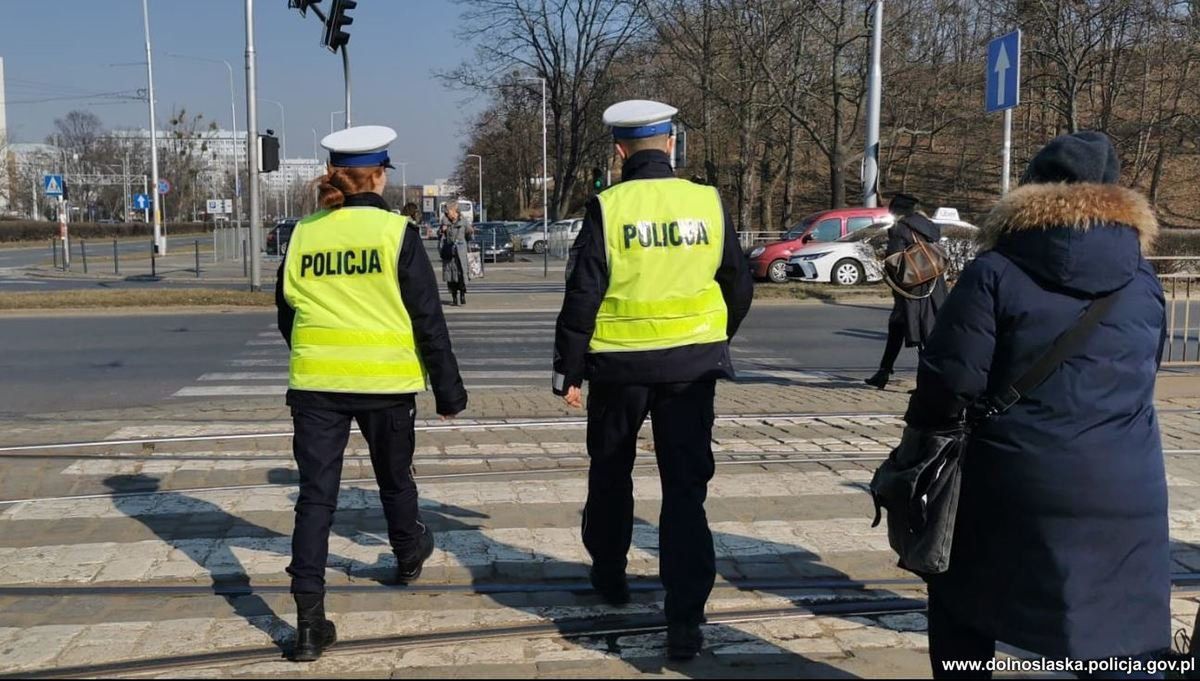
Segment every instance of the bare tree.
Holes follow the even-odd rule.
[[[644,0],[459,0],[464,7],[465,38],[476,41],[476,59],[443,76],[453,82],[477,91],[488,92],[498,87],[526,87],[532,96],[540,96],[537,85],[517,80],[522,76],[546,79],[553,156],[550,216],[557,217],[569,210],[580,171],[587,159],[599,155],[606,140],[599,116],[610,102],[614,83],[609,73],[615,61],[641,36],[646,25],[641,9]]]

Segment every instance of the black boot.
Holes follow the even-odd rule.
[[[679,661],[691,660],[699,654],[703,645],[703,634],[698,624],[676,623],[668,623],[667,638],[667,654],[669,659]]]
[[[455,290],[451,289],[450,291],[451,295],[451,299],[450,304],[452,306],[457,306],[458,304],[457,294]]]
[[[593,566],[590,571],[589,575],[592,586],[606,603],[612,606],[621,606],[629,603],[631,599],[629,585],[623,568],[619,570],[598,569]]]
[[[864,381],[868,386],[877,388],[879,390],[884,390],[889,382],[891,371],[881,368],[872,376]]]
[[[460,303],[461,305],[465,306],[466,302],[466,295],[465,297],[466,292],[465,289],[459,291]]]
[[[291,661],[302,662],[311,662],[320,658],[324,650],[334,644],[337,640],[335,624],[325,618],[323,594],[293,594],[297,607],[297,630],[295,643],[291,656]]]
[[[407,585],[419,578],[424,564],[432,554],[435,544],[432,532],[427,527],[424,533],[418,540],[414,553],[406,557],[397,556],[398,564],[395,579],[396,584]]]

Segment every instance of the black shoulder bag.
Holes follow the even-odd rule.
[[[881,509],[886,509],[889,544],[899,557],[899,567],[921,575],[939,574],[948,570],[961,485],[961,460],[972,430],[981,423],[1005,412],[1042,383],[1067,359],[1078,351],[1114,303],[1117,291],[1094,301],[1074,325],[1058,337],[1047,351],[1019,378],[1003,391],[976,401],[965,410],[957,427],[939,430],[905,428],[899,445],[875,472],[870,487],[875,506],[874,528],[881,520]]]

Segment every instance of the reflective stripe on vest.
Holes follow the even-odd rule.
[[[397,263],[408,219],[379,209],[353,207],[315,213],[296,224],[286,255],[284,292],[287,302],[295,309],[289,377],[290,389],[353,393],[396,394],[423,391],[427,385],[426,372],[418,354],[411,319],[403,303],[397,277]]]
[[[715,275],[723,257],[724,217],[717,189],[674,178],[624,181],[599,194],[609,275],[608,288],[600,307],[589,348],[591,352],[643,351],[726,341],[727,309]]]

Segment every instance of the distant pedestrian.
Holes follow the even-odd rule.
[[[1170,646],[1170,566],[1166,484],[1160,434],[1154,404],[1155,382],[1165,336],[1164,300],[1159,281],[1144,257],[1158,233],[1156,218],[1144,196],[1116,185],[1121,171],[1115,148],[1103,133],[1083,132],[1054,139],[1033,158],[1018,189],[1001,199],[984,221],[981,234],[983,252],[967,267],[948,298],[920,359],[916,388],[905,419],[910,427],[932,429],[954,425],[966,405],[994,390],[1020,377],[1098,299],[1113,293],[1112,304],[1083,344],[1042,383],[1000,414],[974,427],[963,455],[961,494],[948,572],[929,578],[929,644],[934,677],[969,676],[943,668],[944,661],[992,660],[998,640],[1049,658],[1106,659],[1112,656],[1149,659]]]
[[[605,601],[618,606],[631,599],[626,570],[634,522],[633,470],[638,432],[650,415],[663,491],[659,549],[667,625],[667,654],[673,659],[689,659],[698,655],[703,645],[702,622],[716,572],[714,545],[704,507],[708,483],[715,472],[711,441],[716,380],[733,378],[729,342],[750,309],[754,289],[746,261],[716,189],[675,178],[671,164],[674,142],[670,134],[675,108],[658,102],[638,100],[617,103],[604,112],[604,122],[612,128],[617,153],[623,160],[622,181],[589,200],[583,225],[571,250],[565,294],[556,329],[553,391],[575,409],[583,406],[582,383],[587,378],[590,388],[587,405],[588,492],[583,517],[583,542],[592,559],[591,583]]]
[[[421,216],[419,206],[414,202],[408,202],[401,208],[401,214],[408,218],[411,224],[415,225],[419,225],[421,221]]]
[[[473,229],[466,217],[461,214],[456,204],[449,202],[444,205],[441,226],[439,233],[439,252],[442,262],[443,279],[449,290],[451,297],[451,305],[456,306],[460,304],[465,305],[466,300],[467,284],[470,278],[470,272],[467,267],[468,259],[468,242],[473,234]]]
[[[864,382],[868,385],[883,390],[887,385],[902,347],[923,347],[932,332],[937,313],[946,298],[946,283],[943,275],[904,293],[893,291],[893,308],[888,322],[886,347],[878,371]],[[902,253],[920,240],[936,245],[941,239],[941,228],[916,208],[920,202],[915,196],[901,193],[893,196],[888,208],[895,217],[895,223],[889,228],[886,256]]]
[[[465,409],[468,398],[452,351],[433,271],[415,224],[391,212],[382,197],[390,164],[386,148],[397,133],[383,126],[359,126],[332,133],[321,142],[330,152],[329,172],[319,180],[320,211],[298,221],[285,260],[280,267],[276,296],[278,328],[290,349],[288,403],[294,422],[293,448],[300,479],[289,573],[297,611],[297,637],[290,657],[298,662],[315,660],[337,639],[334,624],[325,617],[324,600],[329,534],[340,489],[342,464],[353,418],[369,448],[391,550],[396,558],[395,583],[407,584],[418,578],[435,545],[432,532],[420,521],[417,486],[412,471],[415,438],[416,394],[432,385],[438,414],[449,419]]]

